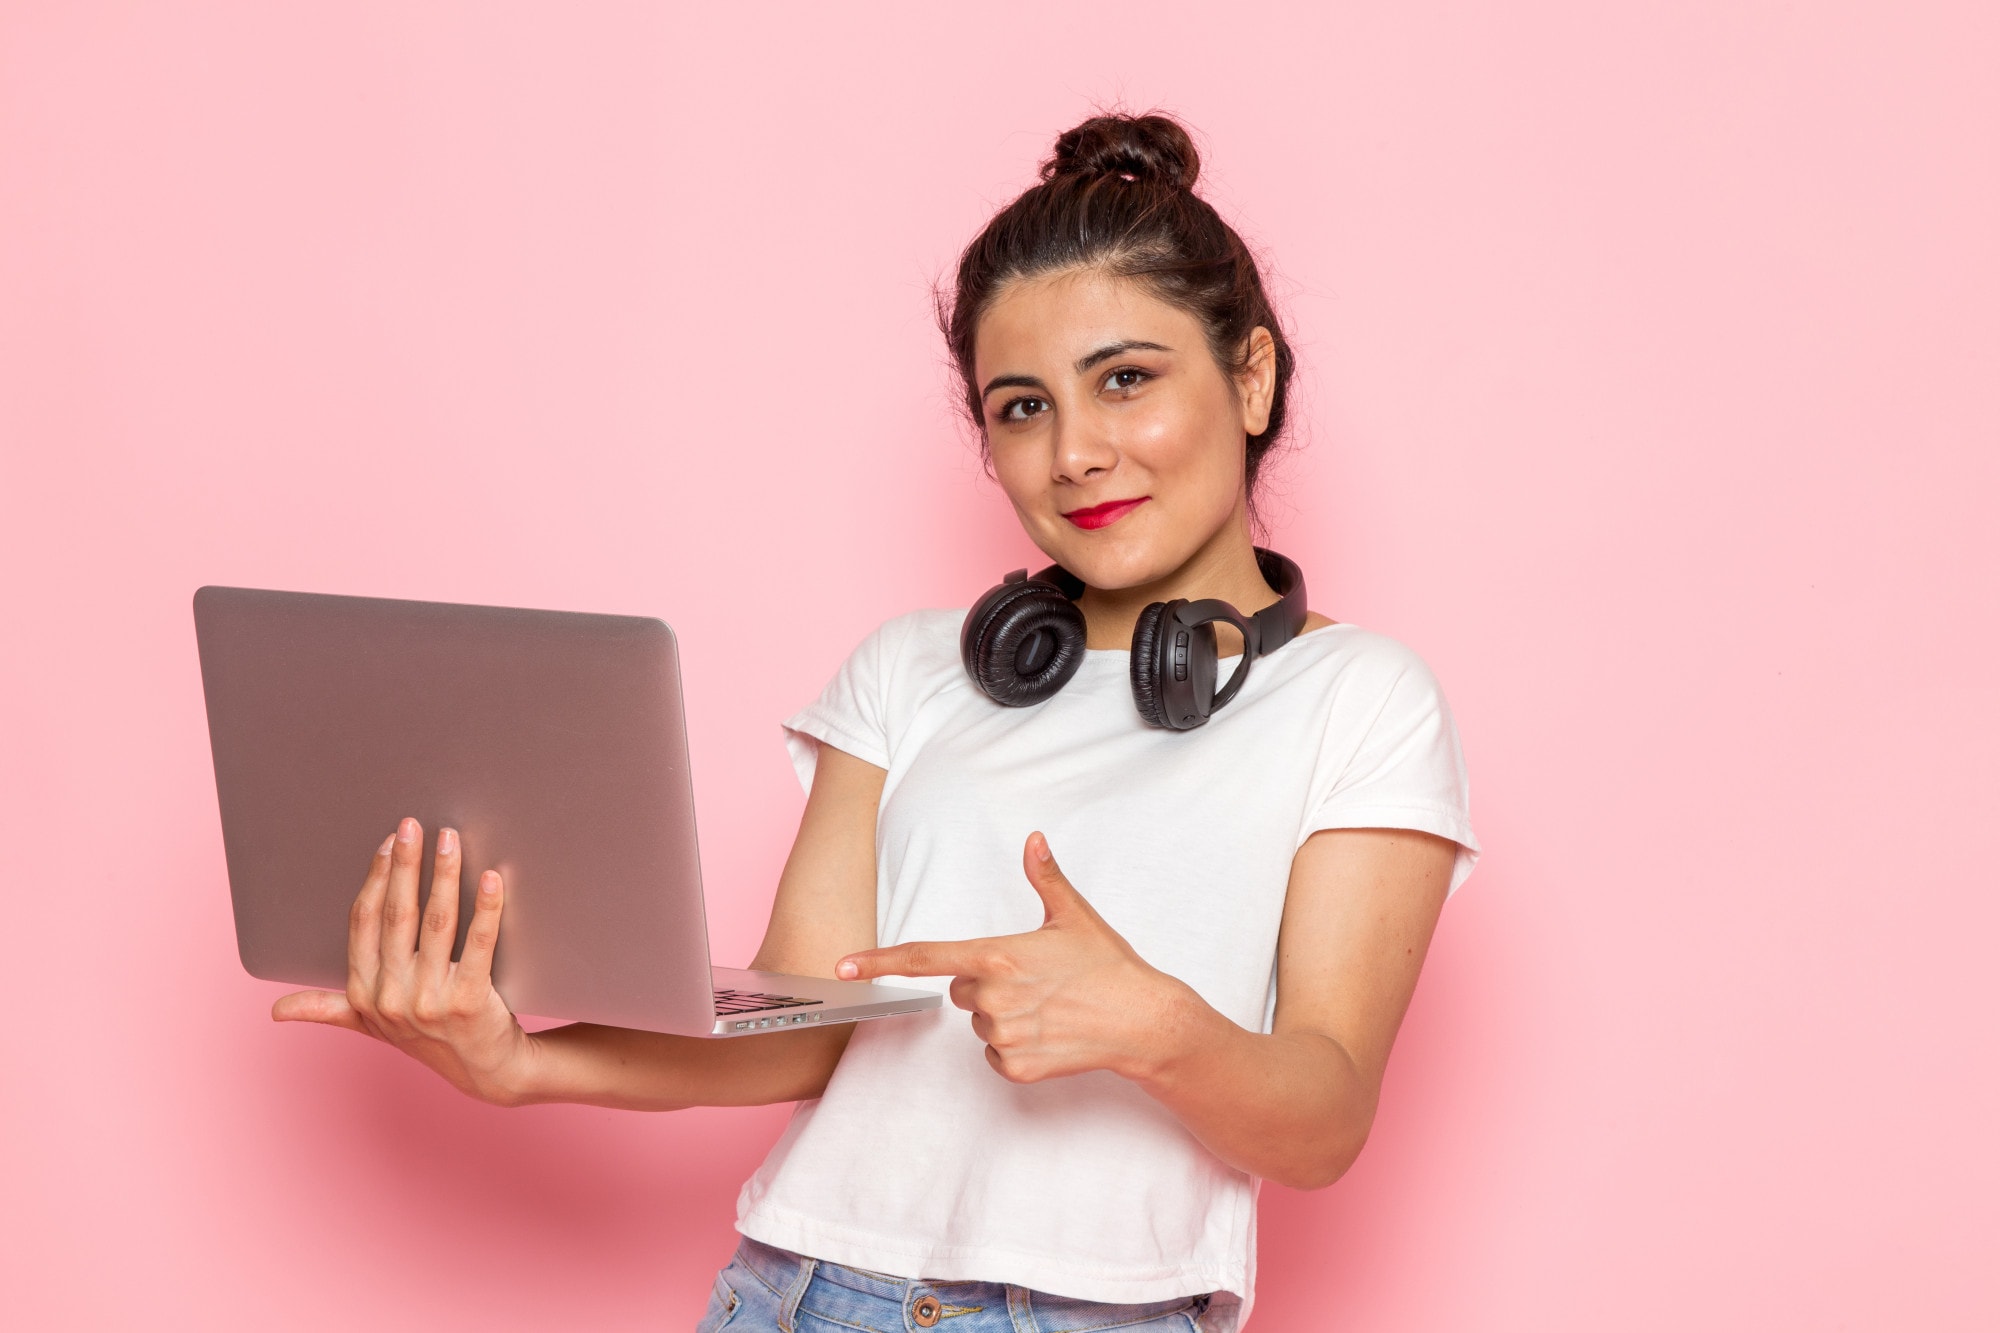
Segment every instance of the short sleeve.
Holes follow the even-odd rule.
[[[1332,710],[1314,780],[1312,798],[1297,840],[1301,846],[1314,831],[1345,828],[1407,828],[1435,834],[1459,844],[1448,892],[1454,893],[1470,874],[1480,854],[1469,818],[1469,780],[1454,719],[1434,674],[1414,653],[1396,644],[1373,677],[1339,693]]]
[[[816,767],[819,743],[823,742],[885,769],[889,766],[890,746],[888,696],[895,644],[900,640],[899,621],[890,620],[869,634],[837,669],[816,700],[783,721],[784,738],[793,766],[805,790],[810,791]]]

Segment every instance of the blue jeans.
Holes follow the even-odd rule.
[[[1201,1320],[1211,1301],[1208,1294],[1140,1304],[1103,1303],[1060,1297],[1009,1284],[901,1278],[816,1260],[743,1236],[733,1258],[717,1275],[711,1301],[695,1333],[894,1333],[1067,1333],[1114,1329],[1124,1333],[1207,1333]]]

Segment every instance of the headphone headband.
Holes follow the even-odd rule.
[[[1253,614],[1250,619],[1256,641],[1254,646],[1246,643],[1246,653],[1256,656],[1267,655],[1302,632],[1307,616],[1305,581],[1300,567],[1284,555],[1264,548],[1253,548],[1261,571],[1267,583],[1280,593],[1279,601]]]

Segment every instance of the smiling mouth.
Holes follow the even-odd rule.
[[[1081,528],[1088,530],[1100,529],[1122,518],[1147,500],[1149,495],[1135,498],[1113,501],[1087,508],[1068,511],[1062,515]]]

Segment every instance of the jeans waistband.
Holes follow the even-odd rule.
[[[1036,1316],[1045,1308],[1066,1327],[1078,1314],[1157,1317],[1184,1310],[1200,1329],[1234,1330],[1235,1320],[1228,1314],[1234,1303],[1212,1312],[1211,1301],[1228,1294],[1215,1292],[1130,1306],[1088,1301],[1039,1293],[1018,1285],[987,1281],[902,1277],[808,1257],[740,1234],[736,1257],[779,1303],[779,1326],[787,1329],[814,1279],[899,1307],[930,1296],[947,1307],[995,1308],[1008,1314],[1016,1329],[1042,1327]]]
[[[1004,1302],[1007,1285],[991,1282],[904,1278],[822,1260],[814,1260],[814,1275],[847,1289],[900,1302],[917,1286],[939,1293],[941,1298],[960,1295],[970,1300],[983,1298]],[[789,1292],[807,1261],[801,1256],[746,1236],[739,1236],[739,1252],[746,1266],[776,1292]]]

